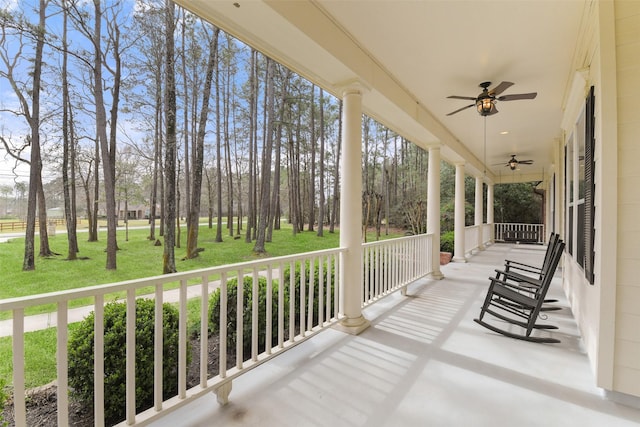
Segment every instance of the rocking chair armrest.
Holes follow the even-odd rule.
[[[504,281],[511,280],[519,283],[521,287],[526,287],[530,289],[540,287],[541,282],[539,279],[512,272],[511,271],[495,269],[495,271],[497,274],[496,279]],[[502,275],[503,279],[499,279]],[[527,285],[522,285],[524,283]]]
[[[522,271],[526,271],[526,272],[539,275],[542,271],[542,268],[537,267],[528,265],[526,264],[515,262],[507,260],[505,263],[505,271],[508,271],[512,269],[516,269]]]

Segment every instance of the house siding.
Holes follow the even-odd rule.
[[[640,397],[640,315],[640,223],[637,216],[640,211],[640,169],[638,165],[640,158],[640,146],[638,142],[640,129],[640,1],[617,0],[614,4],[615,14],[616,65],[618,125],[618,204],[617,250],[618,256],[617,267],[616,322],[614,372],[614,390]]]

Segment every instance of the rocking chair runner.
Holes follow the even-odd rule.
[[[510,281],[508,276],[502,278],[492,277],[491,281],[479,318],[473,320],[477,323],[493,331],[509,337],[540,343],[560,343],[558,339],[547,337],[536,337],[530,335],[534,329],[557,329],[556,326],[536,323],[544,302],[545,297],[552,280],[556,268],[564,250],[565,244],[561,241],[554,246],[546,270],[541,275],[541,279],[533,286],[527,282]],[[490,314],[496,318],[525,329],[525,334],[519,334],[502,329],[483,320],[486,313]]]

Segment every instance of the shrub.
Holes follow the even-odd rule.
[[[295,325],[299,333],[301,307],[300,300],[301,264],[296,262],[294,273],[295,308],[294,312],[295,316]],[[318,295],[320,282],[319,277],[320,268],[318,262],[314,262],[314,286],[313,290],[314,294],[313,321],[313,325],[317,325],[319,318],[319,306]],[[310,266],[309,262],[305,262],[305,308],[305,315],[309,310],[309,302],[310,294],[309,290],[310,278]],[[287,301],[291,296],[290,286],[290,281],[291,275],[290,266],[287,266],[284,273],[285,290],[287,293]],[[330,303],[333,304],[335,294],[334,273],[335,263],[332,263],[330,275]],[[326,262],[323,269],[324,282],[324,291],[323,300],[326,308],[326,294],[328,286],[326,281],[327,267]]]
[[[108,422],[117,422],[125,418],[126,376],[126,303],[114,303],[105,304],[104,313],[104,375],[105,417]],[[155,301],[148,299],[138,299],[136,303],[136,411],[141,411],[153,406],[154,336],[154,321]],[[88,407],[93,408],[94,398],[94,314],[93,312],[81,322],[78,329],[71,334],[68,345],[69,355],[69,385],[73,396]],[[178,310],[166,302],[163,306],[163,393],[165,399],[177,394],[178,348]]]
[[[440,235],[440,251],[442,252],[446,252],[453,253],[454,251],[454,231],[449,231]]]
[[[237,341],[237,289],[238,281],[236,277],[227,281],[227,351],[234,351]],[[253,278],[246,275],[243,279],[243,351],[246,356],[251,354],[253,287]],[[265,351],[266,345],[266,312],[267,290],[267,280],[263,277],[258,277],[258,353]],[[212,333],[220,333],[220,289],[216,289],[209,298],[209,327]],[[278,318],[278,285],[275,279],[272,283],[272,346],[277,342]],[[285,319],[288,319],[288,314],[285,309]],[[289,303],[285,303],[286,308]]]

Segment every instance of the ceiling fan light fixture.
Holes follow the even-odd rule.
[[[512,171],[515,170],[516,170],[518,163],[513,157],[508,163],[509,166]]]
[[[482,94],[476,101],[476,106],[478,113],[482,116],[486,116],[490,114],[492,110],[493,106],[493,101],[490,95],[486,95]]]

